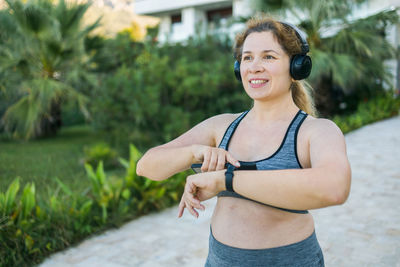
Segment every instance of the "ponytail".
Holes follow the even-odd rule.
[[[297,81],[293,81],[291,86],[292,96],[293,100],[297,107],[304,111],[312,116],[317,116],[317,112],[311,94],[313,90],[311,86],[304,82]]]

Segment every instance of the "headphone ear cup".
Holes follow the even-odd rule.
[[[234,72],[235,76],[238,81],[242,81],[240,71],[240,63],[236,60],[234,64]]]
[[[301,80],[306,78],[310,75],[312,67],[312,62],[311,58],[307,55],[303,55],[299,54],[301,55],[294,55],[291,60],[290,69],[290,73],[293,79],[296,80]]]

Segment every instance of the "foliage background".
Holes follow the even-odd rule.
[[[99,86],[92,91],[96,96],[91,104],[91,109],[96,115],[92,124],[99,129],[110,131],[117,142],[126,143],[126,139],[140,147],[144,148],[168,141],[182,133],[183,129],[187,129],[206,118],[224,112],[238,112],[251,107],[251,103],[230,71],[232,67],[231,44],[228,40],[220,42],[211,37],[197,40],[193,39],[189,40],[187,44],[166,44],[162,45],[149,42],[145,46],[131,42],[128,34],[121,34],[114,40],[107,41],[104,45],[104,49],[118,51],[125,56],[116,62],[107,75],[102,75]],[[97,65],[104,69],[107,64],[96,58]]]

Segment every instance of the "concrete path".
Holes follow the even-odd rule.
[[[352,169],[352,187],[349,199],[344,205],[311,211],[315,218],[317,236],[323,250],[327,267],[380,266],[400,267],[400,116],[388,120],[369,125],[346,135],[347,146]],[[204,266],[208,248],[209,222],[216,199],[206,201],[206,211],[196,220],[187,213],[183,218],[177,219],[177,207],[143,217],[126,224],[118,230],[110,230],[102,235],[88,239],[78,246],[56,254],[45,261],[40,267],[64,267],[68,266],[91,267],[115,267],[138,266],[143,267],[172,266]]]

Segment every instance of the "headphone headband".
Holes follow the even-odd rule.
[[[279,21],[281,24],[285,26],[293,29],[301,42],[301,46],[302,52],[300,53],[304,55],[307,54],[309,51],[309,46],[306,38],[306,34],[297,27],[294,25],[290,23],[284,22]]]

